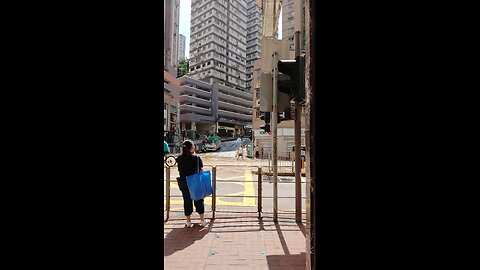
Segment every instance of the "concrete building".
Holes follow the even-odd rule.
[[[247,23],[246,60],[247,82],[246,80],[247,90],[249,93],[253,93],[253,77],[254,61],[261,58],[261,53],[262,26],[262,15],[261,10],[257,3],[257,0],[248,0],[247,2],[248,12]]]
[[[192,0],[191,12],[190,51],[190,77],[194,79],[201,80],[210,84],[219,83],[231,88],[238,89],[245,92],[247,88],[246,65],[247,37],[247,24],[248,12],[246,0]]]
[[[180,0],[164,0],[164,65],[166,68],[166,70],[172,74],[176,74],[176,71],[178,63],[178,51],[179,29],[179,10]]]
[[[174,94],[174,97],[180,101],[180,116],[181,130],[195,130],[201,135],[207,135],[210,133],[216,133],[221,137],[234,137],[244,135],[244,127],[250,125],[252,120],[252,94],[246,92],[241,90],[228,87],[217,82],[212,84],[184,76],[179,78],[180,86],[179,91]]]
[[[180,119],[179,114],[180,110],[179,103],[174,97],[174,93],[178,92],[180,85],[177,79],[176,80],[178,58],[177,55],[177,48],[179,25],[178,26],[179,16],[179,0],[164,0],[164,69],[163,73],[164,79],[164,109],[163,126],[165,134],[170,145],[175,145],[180,140]]]
[[[260,108],[260,61],[256,60],[254,68],[254,82],[253,105],[252,126],[254,146],[256,150],[258,150],[260,154],[267,155],[271,153],[272,145],[272,135],[264,132],[265,131],[259,127],[265,124],[264,120],[259,119],[261,115]],[[288,158],[292,157],[292,151],[294,144],[294,128],[295,122],[292,120],[283,120],[277,127],[278,156],[282,158]],[[305,147],[305,111],[303,107],[302,111],[301,122],[302,135],[301,140],[301,145]],[[291,103],[292,113],[294,110],[294,102]]]
[[[168,72],[164,71],[164,132],[167,137],[167,141],[171,144],[175,144],[181,139],[179,135],[180,135],[180,104],[174,96],[178,90],[180,86],[178,81],[175,76],[174,76]]]
[[[301,30],[301,39],[302,41],[300,45],[302,51],[305,51],[305,0],[283,0],[282,5],[282,39],[288,39],[290,43],[289,48],[291,52],[292,60],[294,57],[294,34],[295,30]]]
[[[178,61],[179,61],[186,58],[185,53],[185,47],[186,37],[181,34],[179,34],[178,51]]]
[[[282,0],[282,37],[285,41],[281,48],[288,46],[289,54],[289,59],[294,59],[294,34],[297,29],[301,31],[301,35],[303,42],[301,42],[301,50],[305,51],[305,43],[304,39],[305,29],[305,18],[304,14],[305,8],[305,1],[291,0]],[[259,152],[265,155],[271,154],[272,142],[272,138],[271,134],[267,134],[259,127],[266,123],[260,119],[261,114],[260,109],[260,80],[262,61],[261,59],[254,62],[253,87],[253,105],[252,128],[254,139],[254,145]],[[292,157],[292,151],[294,144],[294,127],[295,123],[292,119],[287,121],[282,121],[278,126],[277,132],[278,142],[278,156],[284,158]],[[305,109],[303,108],[301,114],[301,127],[302,131],[301,140],[301,145],[305,147]],[[294,112],[294,103],[292,102],[291,107]]]

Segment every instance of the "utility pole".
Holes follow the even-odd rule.
[[[295,152],[295,219],[297,223],[302,223],[302,218],[301,195],[302,197],[301,188],[301,167],[302,163],[301,158],[301,114],[302,108],[299,100],[297,98],[295,101],[295,124],[294,128]],[[295,57],[300,56],[300,32],[298,29],[295,33]],[[303,81],[299,83],[304,83]]]
[[[278,93],[278,53],[275,51],[273,55],[273,111],[271,116],[272,128],[272,154],[273,176],[273,198],[274,196],[273,207],[274,212],[273,219],[275,223],[278,219],[278,182],[277,159],[277,131],[278,109],[278,97],[277,99]]]

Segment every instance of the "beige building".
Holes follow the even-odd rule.
[[[176,75],[176,71],[178,63],[178,54],[179,32],[179,18],[180,0],[164,0],[164,65],[166,70],[172,74]]]
[[[170,143],[174,143],[180,140],[179,133],[180,135],[180,106],[179,102],[177,98],[175,98],[175,93],[179,91],[180,84],[179,83],[175,76],[164,70],[164,124],[163,126],[168,138],[166,139]]]
[[[282,42],[282,47],[288,47],[289,59],[294,59],[294,34],[297,29],[301,31],[301,35],[303,42],[301,42],[301,50],[305,51],[305,44],[304,40],[305,26],[304,14],[305,10],[305,1],[291,0],[282,0],[282,38],[289,41]],[[252,128],[254,140],[254,145],[260,154],[268,155],[271,151],[272,145],[272,135],[264,132],[260,127],[266,123],[260,119],[261,114],[260,109],[260,80],[262,60],[257,60],[254,65],[253,84],[253,105]],[[277,132],[278,140],[278,156],[288,158],[293,156],[292,150],[295,144],[294,139],[294,120],[282,121],[278,126]],[[305,109],[302,107],[301,126],[302,131],[301,140],[301,145],[305,147]],[[268,11],[269,6],[263,1],[264,9],[264,16],[273,16]],[[279,54],[286,55],[286,48]],[[291,103],[292,113],[294,110],[294,103]],[[272,6],[271,10],[274,10]]]
[[[272,145],[272,135],[264,132],[265,131],[259,127],[265,124],[264,120],[259,119],[261,115],[260,108],[260,85],[258,76],[260,75],[260,60],[256,60],[254,68],[255,69],[254,78],[253,108],[252,126],[253,138],[255,149],[259,151],[260,154],[268,155],[271,151]],[[278,156],[287,158],[289,157],[293,157],[291,152],[295,144],[294,139],[294,120],[284,120],[279,124],[277,129],[278,147]],[[301,141],[301,145],[305,147],[305,109],[302,108],[301,126],[302,132]],[[294,103],[291,103],[292,111],[294,113]]]
[[[167,136],[167,142],[172,145],[179,141],[180,127],[180,110],[178,100],[174,98],[174,93],[179,91],[180,83],[176,78],[178,59],[177,53],[178,55],[179,21],[179,0],[164,0],[164,69],[163,73],[164,79],[164,112],[163,125],[164,131]]]
[[[305,51],[305,15],[305,0],[282,0],[282,39],[289,39],[289,48],[291,52],[292,60],[294,57],[294,36],[295,30],[301,30],[301,39],[302,41],[300,45],[302,51]]]

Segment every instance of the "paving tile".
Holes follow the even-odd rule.
[[[183,220],[172,220],[165,223],[164,236],[165,241],[164,252],[165,268],[170,270],[181,269],[191,269],[193,264],[195,268],[208,270],[249,269],[259,270],[264,269],[305,269],[305,253],[306,245],[305,238],[296,224],[291,222],[280,222],[276,224],[266,218],[261,221],[257,219],[255,214],[232,213],[217,214],[217,219],[212,221],[208,228],[195,227],[189,228],[183,228]],[[286,250],[290,254],[285,256]]]

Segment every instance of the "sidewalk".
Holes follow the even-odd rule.
[[[266,269],[271,270],[290,270],[305,269],[306,265],[305,260],[306,243],[304,226],[296,224],[292,216],[279,216],[279,223],[274,223],[271,215],[258,219],[255,213],[234,213],[234,211],[253,211],[257,209],[248,207],[232,208],[225,212],[217,212],[215,220],[210,222],[205,228],[198,225],[199,221],[198,214],[194,213],[192,217],[193,228],[184,228],[183,213],[173,213],[170,220],[164,224],[164,268],[169,270],[188,269],[219,270],[255,269],[260,270]],[[206,213],[206,218],[212,215]]]

